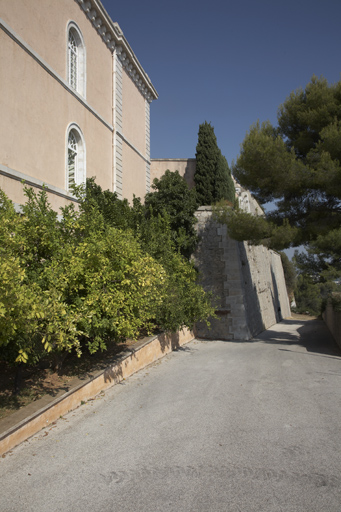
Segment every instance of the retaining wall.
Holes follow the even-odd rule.
[[[291,315],[290,307],[280,255],[262,246],[250,246],[245,242],[236,242],[228,237],[226,226],[218,223],[212,218],[212,207],[200,207],[196,214],[198,219],[197,229],[201,239],[198,248],[194,255],[194,261],[200,273],[200,280],[205,290],[212,293],[218,319],[210,319],[211,326],[210,330],[204,323],[197,323],[195,327],[195,335],[202,338],[232,340],[248,340],[285,318]]]
[[[341,311],[336,311],[333,307],[332,303],[329,299],[326,308],[322,315],[323,319],[332,335],[335,340],[341,349]]]

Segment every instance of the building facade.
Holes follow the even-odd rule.
[[[151,159],[151,183],[155,178],[159,179],[165,174],[166,170],[170,170],[171,172],[178,171],[180,175],[185,179],[188,185],[191,190],[195,185],[194,180],[194,176],[196,168],[196,159],[194,158],[180,159]]]
[[[158,97],[156,91],[124,36],[118,24],[112,21],[99,0],[35,0],[31,2],[24,0],[0,0],[0,186],[14,203],[20,205],[25,201],[22,180],[38,190],[45,185],[51,205],[56,209],[73,200],[72,185],[83,183],[87,177],[94,177],[102,188],[117,192],[119,198],[132,199],[133,194],[143,197],[150,187],[150,102]]]

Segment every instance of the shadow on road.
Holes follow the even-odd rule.
[[[337,358],[341,358],[341,351],[328,329],[323,320],[317,319],[302,320],[292,319],[288,319],[281,322],[254,338],[254,340],[266,343],[286,345],[289,347],[280,349],[290,351],[290,345],[299,345],[306,349],[309,354],[317,354]]]

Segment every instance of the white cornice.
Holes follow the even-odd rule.
[[[117,130],[116,132],[119,137],[132,149],[148,164],[150,165],[151,163],[151,161],[147,158],[131,143],[121,132]]]
[[[135,83],[143,96],[150,102],[159,97],[147,74],[142,67],[133,51],[127,41],[117,22],[113,22],[100,1],[101,0],[75,0],[80,5],[111,52],[115,51],[127,72]]]

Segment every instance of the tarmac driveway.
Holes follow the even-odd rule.
[[[287,320],[273,327],[251,342],[194,341],[70,413],[52,426],[33,437],[0,460],[0,511],[5,512],[75,512],[189,511],[194,512],[228,511],[235,512],[341,512],[341,463],[340,440],[341,410],[340,404],[341,354],[322,321]]]

